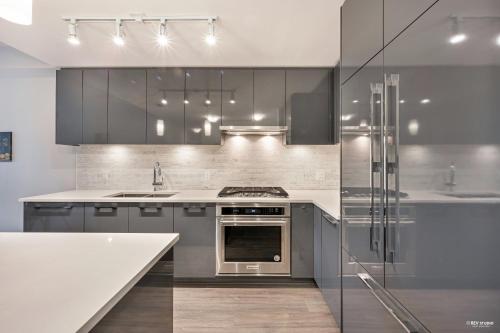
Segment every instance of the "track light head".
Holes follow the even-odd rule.
[[[68,30],[68,35],[67,40],[70,44],[75,46],[80,45],[80,41],[77,35],[77,25],[76,20],[72,19],[69,24],[68,26],[69,32]]]
[[[217,41],[215,34],[215,30],[214,21],[213,19],[209,19],[208,22],[208,32],[205,38],[206,43],[211,46],[215,45]]]
[[[448,39],[449,43],[454,44],[458,44],[463,42],[467,39],[467,35],[461,31],[460,26],[461,18],[457,17],[452,17],[452,36]]]
[[[169,41],[167,33],[166,20],[161,18],[159,28],[159,32],[157,38],[157,42],[160,46],[164,46],[168,45]]]
[[[118,46],[123,46],[125,43],[124,35],[123,30],[123,26],[121,22],[121,20],[117,19],[115,23],[115,34],[113,37],[113,42]]]

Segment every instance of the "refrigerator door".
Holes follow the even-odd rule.
[[[386,160],[386,231],[385,290],[391,295],[427,329],[433,332],[500,332],[500,241],[500,201],[497,196],[500,191],[500,45],[500,2],[493,0],[440,0],[384,49],[384,70],[386,86],[386,125],[385,130]],[[405,206],[415,211],[413,219],[406,219],[401,215]],[[411,269],[403,269],[402,263],[410,263]],[[399,196],[401,192],[409,193],[407,197]]]

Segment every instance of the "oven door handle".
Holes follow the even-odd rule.
[[[243,220],[233,219],[225,219],[219,218],[218,221],[219,224],[240,224],[245,225],[243,224],[254,225],[284,225],[289,223],[290,221],[286,219],[267,219],[251,220],[247,219]]]

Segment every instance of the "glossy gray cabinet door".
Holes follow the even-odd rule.
[[[113,144],[142,144],[146,143],[146,71],[143,69],[111,69],[109,72],[109,87],[108,110],[108,143]]]
[[[243,126],[254,125],[254,76],[253,78],[254,72],[252,69],[224,69],[222,75],[222,126]]]
[[[71,145],[78,145],[82,143],[82,71],[78,69],[63,69],[56,72],[56,144]]]
[[[318,287],[321,288],[322,286],[322,279],[321,281],[322,275],[322,210],[314,205],[314,266],[314,279]]]
[[[180,68],[173,68],[171,69],[149,69],[147,72],[147,140],[147,144],[180,144],[185,143],[184,132],[184,89],[185,83],[184,74],[184,70]]]
[[[173,233],[173,204],[151,203],[138,203],[136,204],[130,204],[129,209],[129,232],[136,233]]]
[[[208,144],[217,145],[221,143],[220,127],[221,123],[221,70],[215,69],[188,69],[186,72],[186,85],[185,92],[186,98],[190,103],[185,105],[186,127],[185,135],[187,144]]]
[[[335,318],[339,321],[341,317],[341,286],[340,263],[340,225],[337,220],[325,213],[323,213],[322,220],[322,239],[321,243],[322,247],[322,269],[321,288],[323,296],[331,311]]]
[[[128,225],[129,219],[128,204],[116,203],[85,203],[85,232],[110,232],[123,233],[128,232]]]
[[[314,205],[310,204],[291,204],[291,224],[292,228],[291,233],[291,276],[294,278],[313,278],[314,274],[314,209]]]
[[[286,107],[288,131],[287,136],[287,144],[327,144],[331,143],[332,119],[333,106],[331,102],[331,69],[297,69],[295,70],[287,70],[286,77]]]
[[[348,0],[344,2],[341,11],[341,29],[342,33],[341,40],[341,81],[344,83],[355,71],[361,67],[383,49],[383,0]]]
[[[285,109],[285,70],[277,69],[254,69],[254,121],[255,125],[266,126],[286,126]]]
[[[180,234],[180,238],[178,242],[175,246],[174,257],[174,276],[182,278],[210,278],[215,277],[216,271],[216,227],[215,204],[174,204],[174,232]]]
[[[24,226],[23,230],[26,232],[84,232],[84,211],[83,204],[79,203],[24,203]]]
[[[108,141],[108,113],[107,109],[108,105],[108,70],[104,69],[84,69],[83,74],[83,144],[106,144]]]
[[[415,20],[426,10],[432,5],[438,1],[436,0],[420,0],[416,1],[412,0],[384,0],[384,45],[386,45]]]

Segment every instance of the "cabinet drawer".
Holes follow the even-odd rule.
[[[128,204],[110,203],[87,203],[85,206],[85,232],[128,232]]]
[[[68,203],[24,203],[24,231],[31,232],[84,232],[84,219],[83,204],[79,203]]]
[[[151,203],[144,203],[142,204],[135,204],[129,207],[129,232],[138,233],[169,233],[173,232],[173,204]]]

